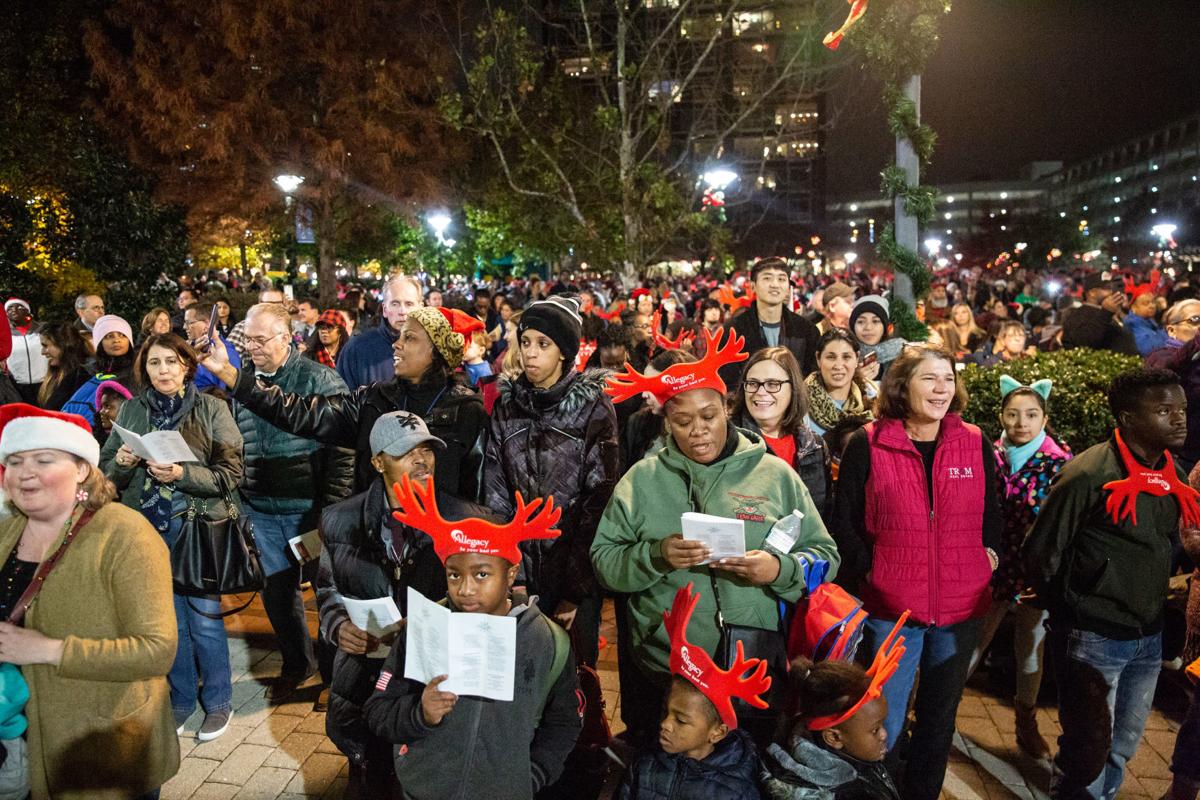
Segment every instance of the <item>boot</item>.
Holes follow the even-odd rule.
[[[1173,779],[1171,786],[1167,793],[1160,800],[1195,800],[1200,792],[1200,782],[1191,780],[1177,775]]]
[[[1050,748],[1038,730],[1035,706],[1024,706],[1018,703],[1015,707],[1016,721],[1015,727],[1017,743],[1023,752],[1037,760],[1047,760],[1050,756]]]

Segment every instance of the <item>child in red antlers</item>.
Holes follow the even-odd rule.
[[[771,685],[765,660],[745,657],[740,641],[735,662],[728,671],[720,669],[705,650],[687,640],[686,629],[700,598],[690,583],[676,593],[671,610],[662,615],[671,643],[670,666],[673,676],[665,702],[659,737],[661,750],[644,755],[632,764],[620,789],[617,800],[656,800],[672,796],[694,800],[754,800],[761,796],[757,784],[759,761],[752,737],[739,727],[732,701],[736,697],[757,708],[768,707],[763,697]]]
[[[445,566],[448,589],[447,604],[452,611],[516,617],[517,621],[516,677],[512,702],[454,695],[438,687],[448,676],[440,675],[425,685],[405,678],[405,636],[397,636],[373,695],[363,707],[364,719],[375,734],[394,744],[395,768],[405,799],[436,800],[443,798],[527,799],[559,776],[581,728],[582,708],[567,635],[531,604],[514,606],[509,596],[520,560],[519,541],[556,538],[560,509],[538,498],[527,505],[518,492],[514,521],[502,526],[475,518],[449,522],[438,511],[431,479],[422,486],[406,478],[394,487],[399,505],[394,518],[428,534]]]
[[[897,636],[909,614],[903,613],[867,671],[854,662],[830,659],[815,664],[803,655],[792,661],[789,672],[790,691],[789,707],[785,713],[784,740],[767,748],[761,782],[771,800],[802,800],[819,797],[831,800],[900,800],[900,795],[883,762],[887,749],[887,735],[884,725],[889,706],[882,688],[895,672],[904,653],[904,638]]]

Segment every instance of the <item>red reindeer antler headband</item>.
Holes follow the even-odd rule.
[[[527,505],[520,492],[516,492],[516,510],[512,522],[501,525],[478,518],[470,518],[451,522],[442,517],[437,507],[432,478],[427,479],[423,485],[415,483],[406,474],[402,481],[392,487],[401,508],[392,512],[395,519],[430,536],[437,556],[444,562],[451,556],[462,553],[473,553],[500,557],[514,564],[520,562],[521,554],[518,545],[521,541],[557,538],[561,532],[554,528],[561,515],[561,508],[556,508],[552,497],[543,504],[543,498],[537,498]]]
[[[583,372],[586,368],[587,363],[597,349],[598,345],[597,340],[585,340],[581,339],[574,366],[576,371]]]
[[[755,301],[755,296],[753,292],[747,292],[743,297],[735,297],[733,288],[728,285],[723,285],[718,290],[718,302],[729,308],[731,312],[744,307],[748,307]]]
[[[652,378],[637,372],[627,361],[624,372],[608,377],[605,392],[611,396],[614,402],[619,402],[647,391],[654,395],[659,402],[665,404],[670,398],[687,391],[709,387],[724,395],[727,389],[717,370],[724,365],[745,360],[749,357],[742,349],[745,339],[730,329],[725,344],[718,347],[723,331],[719,330],[714,333],[703,329],[707,347],[704,357],[699,361],[676,364]]]
[[[759,709],[766,709],[769,703],[761,697],[770,688],[772,680],[767,674],[767,661],[757,658],[746,659],[742,642],[738,640],[736,658],[728,671],[720,669],[707,652],[687,641],[686,629],[700,597],[698,593],[693,593],[693,583],[677,590],[671,610],[663,612],[664,626],[669,635],[670,647],[670,670],[691,683],[714,705],[723,723],[732,729],[737,727],[737,718],[731,700],[736,697]]]
[[[865,705],[882,694],[883,688],[896,671],[905,652],[904,637],[898,635],[909,615],[907,610],[900,617],[876,654],[872,663],[866,674],[870,677],[870,684],[863,696],[844,712],[811,719],[807,723],[807,729],[817,731],[834,727],[844,722],[854,715]]]
[[[681,329],[675,338],[672,339],[656,331],[654,335],[655,341],[661,348],[672,350],[678,350],[685,346],[690,346],[694,344],[695,338],[695,333]]]
[[[1118,428],[1114,433],[1120,455],[1127,474],[1126,478],[1108,482],[1101,487],[1109,493],[1104,506],[1116,525],[1127,515],[1133,525],[1137,525],[1137,500],[1140,493],[1154,497],[1174,496],[1180,507],[1181,517],[1185,526],[1192,527],[1200,526],[1200,492],[1179,480],[1171,451],[1164,451],[1165,461],[1164,468],[1157,470],[1143,466],[1133,457]]]

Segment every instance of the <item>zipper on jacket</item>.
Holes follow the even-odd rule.
[[[466,800],[472,800],[472,798],[465,798],[462,793],[462,788],[467,785],[468,776],[473,772],[473,763],[475,755],[475,750],[483,708],[482,704],[475,704],[476,710],[470,735],[463,750],[464,756],[463,767],[459,784],[460,789],[457,796]]]

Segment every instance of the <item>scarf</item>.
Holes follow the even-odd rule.
[[[873,416],[866,406],[860,386],[855,382],[851,383],[849,396],[841,409],[825,389],[818,372],[813,372],[805,380],[809,395],[809,415],[814,422],[826,431],[831,430],[844,416],[865,416],[869,418]]]
[[[1169,451],[1164,451],[1165,465],[1161,470],[1154,470],[1138,463],[1124,441],[1118,428],[1113,434],[1128,478],[1107,482],[1102,488],[1109,493],[1106,503],[1106,511],[1111,514],[1114,524],[1119,524],[1123,517],[1128,517],[1133,525],[1137,525],[1136,506],[1138,496],[1143,493],[1153,497],[1174,496],[1179,504],[1183,524],[1189,527],[1200,527],[1200,493],[1179,480],[1172,455]]]
[[[196,392],[193,384],[189,383],[181,393],[170,396],[164,395],[152,388],[143,393],[149,408],[151,430],[176,430],[195,405]],[[144,515],[160,534],[166,535],[170,524],[174,490],[172,484],[159,482],[147,470],[145,477],[141,501],[141,509]]]
[[[318,343],[315,348],[316,360],[321,364],[332,369],[336,369],[336,363],[333,355],[331,355],[328,349],[324,344]]]
[[[1011,445],[1006,434],[1002,435],[1001,442],[1004,447],[1009,462],[1011,473],[1016,474],[1038,450],[1044,442],[1047,435],[1044,429],[1029,442],[1023,445]]]

